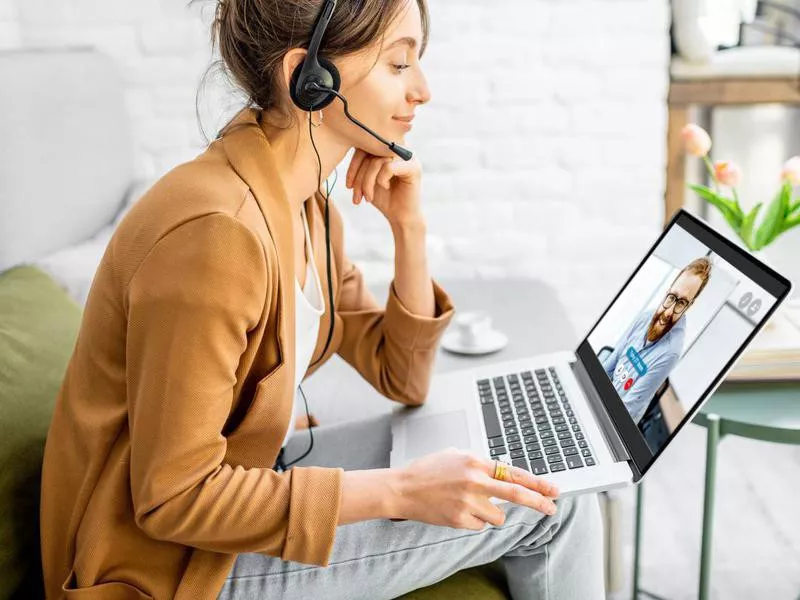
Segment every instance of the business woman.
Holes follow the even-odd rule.
[[[452,301],[427,270],[419,161],[395,159],[387,147],[346,118],[340,100],[313,114],[295,107],[288,91],[292,74],[304,58],[323,0],[223,0],[218,4],[212,32],[228,72],[250,100],[200,156],[168,172],[132,207],[115,232],[95,276],[47,438],[42,481],[41,532],[44,575],[48,598],[179,598],[390,598],[442,579],[459,570],[502,558],[513,598],[603,598],[600,512],[595,495],[557,499],[557,489],[529,473],[451,449],[424,456],[404,468],[389,468],[390,431],[387,417],[314,428],[315,446],[304,457],[307,435],[290,435],[297,385],[337,352],[389,400],[412,406],[425,402],[438,341],[453,315]],[[402,144],[411,115],[431,97],[420,62],[429,34],[425,0],[339,0],[319,51],[337,66],[350,112],[385,138]],[[361,211],[379,211],[390,225],[395,246],[395,274],[385,307],[379,306],[344,249],[342,220],[321,184],[351,148],[356,148],[345,181]],[[492,496],[513,501],[498,507],[488,501]],[[326,246],[326,210],[331,245]]]

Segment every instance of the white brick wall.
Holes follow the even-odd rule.
[[[517,275],[543,278],[558,290],[580,335],[586,332],[660,230],[664,181],[669,10],[667,0],[432,0],[432,36],[423,63],[433,95],[432,103],[422,108],[407,141],[425,166],[424,199],[430,234],[429,255],[433,276],[495,277]],[[203,150],[195,116],[195,91],[210,58],[208,33],[214,2],[205,2],[187,9],[185,0],[0,0],[0,48],[91,43],[118,59],[127,84],[126,102],[135,132],[137,174],[153,178]],[[348,251],[371,279],[391,278],[393,250],[387,225],[370,205],[349,206],[350,192],[343,187],[347,163],[342,164],[334,195],[348,222]],[[206,114],[222,120],[223,93],[211,83],[206,89]],[[214,134],[214,118],[203,121],[209,135]]]

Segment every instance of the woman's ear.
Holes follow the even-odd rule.
[[[282,79],[284,86],[284,88],[288,93],[291,80],[293,74],[298,65],[304,60],[308,52],[306,49],[298,48],[293,48],[287,52],[284,56],[282,64]]]

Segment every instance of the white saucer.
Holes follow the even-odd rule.
[[[479,355],[497,352],[506,346],[508,342],[507,336],[499,331],[493,330],[486,334],[475,344],[468,346],[462,344],[458,331],[446,332],[443,336],[441,342],[442,348],[455,354]]]

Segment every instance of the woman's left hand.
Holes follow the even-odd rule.
[[[360,204],[362,196],[382,213],[392,226],[418,222],[422,220],[420,200],[421,178],[421,165],[414,156],[407,162],[397,157],[393,158],[371,155],[360,149],[356,149],[348,169],[346,179],[346,187],[353,189],[353,203]]]

